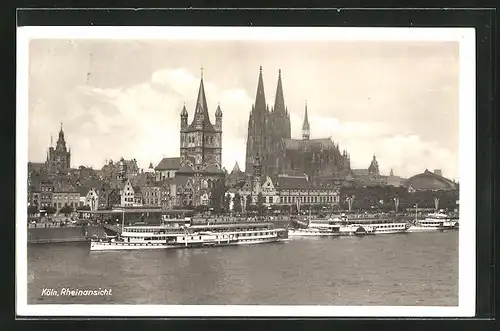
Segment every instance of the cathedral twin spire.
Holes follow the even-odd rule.
[[[281,112],[285,112],[285,107],[283,91],[281,76],[281,69],[279,69],[279,74],[277,86],[275,101],[274,107],[274,111]]]
[[[252,107],[252,109],[256,109],[257,111],[268,110],[268,108],[265,97],[263,78],[262,71],[262,66],[260,66],[258,82],[255,104]],[[285,106],[281,75],[281,69],[279,69],[279,73],[277,86],[274,106],[273,111],[287,113],[287,110]]]
[[[262,67],[261,65],[260,69],[258,81],[257,91],[256,93],[255,106],[254,108],[258,110],[258,111],[267,109],[266,108],[266,104],[264,88],[262,72]]]

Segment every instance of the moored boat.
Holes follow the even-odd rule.
[[[275,229],[272,223],[239,223],[237,224],[199,225],[193,225],[185,224],[181,226],[164,225],[158,226],[133,226],[123,227],[120,235],[116,238],[97,238],[91,241],[90,250],[95,251],[120,250],[155,249],[185,248],[256,244],[287,241],[288,235],[287,229]]]
[[[408,232],[420,232],[437,231],[456,230],[459,228],[458,224],[458,220],[453,220],[446,214],[441,211],[434,213],[428,214],[424,220],[415,220],[413,224],[409,228]]]
[[[372,223],[354,224],[342,225],[340,229],[340,234],[345,236],[362,235],[392,234],[397,233],[402,233],[407,232],[410,226],[408,223],[398,222],[386,222],[382,223]]]
[[[322,220],[316,220],[312,219],[305,223],[298,223],[299,227],[294,229],[290,229],[288,232],[289,237],[317,236],[336,236],[340,235],[340,230],[341,226],[336,219]],[[302,225],[302,227],[299,226]]]

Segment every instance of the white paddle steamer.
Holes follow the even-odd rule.
[[[91,241],[90,248],[91,251],[158,249],[185,248],[256,244],[287,241],[288,235],[288,231],[285,229],[274,228],[273,223],[251,223],[223,224],[191,225],[189,221],[175,221],[170,221],[166,224],[157,226],[132,226],[122,227],[121,235],[113,236],[108,236],[104,238],[95,238]]]

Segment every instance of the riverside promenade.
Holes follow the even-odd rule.
[[[87,242],[95,235],[104,235],[104,230],[102,226],[93,225],[89,226],[83,225],[72,225],[60,227],[61,226],[55,226],[41,227],[39,224],[38,227],[30,226],[27,230],[27,242],[30,244],[57,243],[74,242]]]

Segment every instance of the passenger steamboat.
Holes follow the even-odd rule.
[[[439,212],[428,214],[424,220],[415,220],[414,224],[410,226],[408,232],[418,232],[439,231],[454,230],[458,229],[458,221],[450,218],[447,214],[440,210]]]
[[[405,222],[396,222],[391,219],[379,219],[375,218],[371,219],[359,219],[349,220],[345,214],[343,214],[339,217],[335,217],[328,220],[310,220],[305,228],[300,227],[289,231],[289,237],[308,236],[344,236],[367,235],[398,233],[402,233],[407,232],[410,227],[410,224]]]
[[[304,226],[294,229],[290,229],[288,233],[289,237],[316,236],[336,236],[340,235],[341,225],[335,220],[329,220],[325,223],[324,221],[315,220],[311,220],[307,223],[297,221],[298,226]]]
[[[204,247],[236,245],[245,245],[287,241],[288,235],[287,229],[275,229],[272,223],[244,223],[222,224],[191,225],[191,221],[185,221],[174,220],[159,226],[129,226],[123,227],[120,235],[111,237],[101,238],[95,238],[91,241],[90,250],[92,251],[160,249]]]

